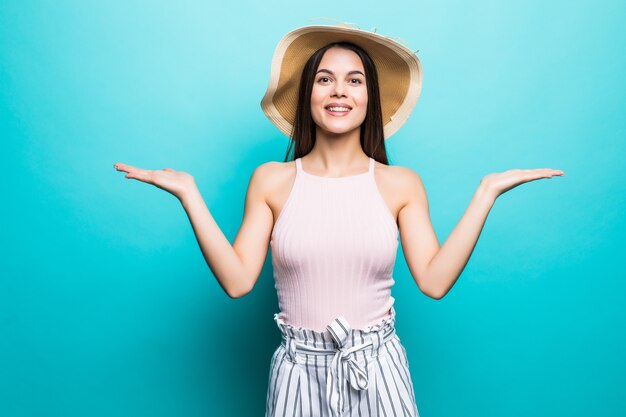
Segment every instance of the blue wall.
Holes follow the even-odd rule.
[[[408,123],[387,143],[391,164],[410,167],[420,174],[428,193],[432,222],[442,244],[460,219],[483,175],[515,168],[552,168],[565,170],[565,176],[523,184],[497,199],[466,269],[448,295],[438,302],[423,295],[413,282],[400,248],[395,273],[397,328],[409,356],[421,417],[614,416],[626,407],[624,238],[626,97],[625,2],[613,1],[459,1],[261,2],[135,1],[21,1],[0,2],[0,123],[2,175],[0,278],[0,416],[262,416],[271,354],[281,340],[271,316],[278,309],[269,256],[254,291],[237,301],[226,297],[204,261],[183,208],[173,196],[141,182],[126,179],[111,165],[122,162],[150,169],[169,167],[193,174],[211,212],[231,243],[240,227],[247,184],[254,167],[271,160],[282,161],[288,141],[266,118],[258,106],[268,84],[271,57],[279,37],[295,27],[322,22],[310,18],[330,17],[406,40],[422,61],[424,76],[422,95]]]

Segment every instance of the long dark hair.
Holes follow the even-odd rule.
[[[366,115],[360,129],[360,142],[364,153],[382,163],[388,165],[387,153],[385,147],[378,78],[377,70],[371,58],[361,47],[349,42],[337,42],[326,45],[313,53],[304,66],[299,86],[296,114],[290,142],[285,157],[285,162],[289,161],[289,155],[293,148],[293,160],[309,153],[314,146],[316,137],[316,126],[311,114],[311,98],[315,75],[324,53],[330,48],[338,47],[354,51],[360,58],[364,66],[368,99]]]

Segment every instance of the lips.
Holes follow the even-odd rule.
[[[331,115],[338,117],[344,116],[350,112],[352,108],[349,106],[345,104],[341,103],[331,103],[325,107],[325,110]]]

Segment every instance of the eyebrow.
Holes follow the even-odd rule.
[[[357,70],[349,71],[347,75],[358,74],[365,76],[362,72]],[[316,74],[321,73],[319,72],[323,72],[333,75],[335,74],[331,71],[327,69],[320,69]]]

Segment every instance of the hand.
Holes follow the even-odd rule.
[[[486,176],[482,179],[480,185],[486,189],[488,193],[490,193],[494,199],[509,190],[521,184],[543,178],[551,178],[554,176],[560,176],[564,175],[564,171],[547,168],[543,168],[541,169],[516,169],[510,170],[500,173],[493,173]]]
[[[139,168],[121,163],[117,163],[113,165],[119,171],[127,172],[126,178],[131,178],[154,185],[174,195],[180,200],[188,193],[196,187],[195,181],[192,175],[181,171],[176,171],[170,168],[165,168],[161,170],[148,170]]]

